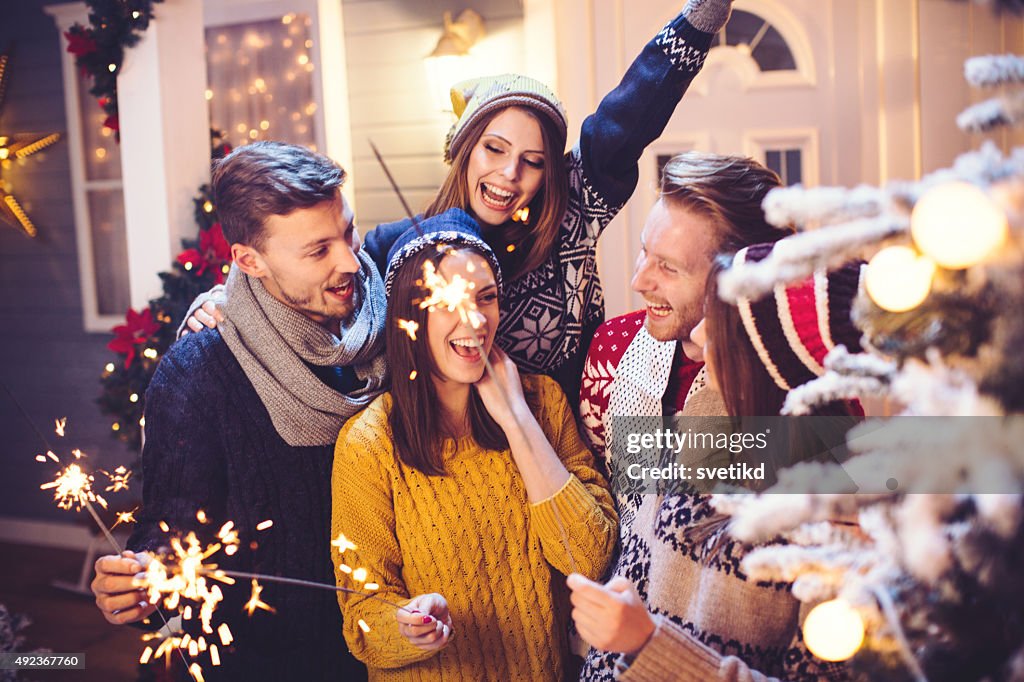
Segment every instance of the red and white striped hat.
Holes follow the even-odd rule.
[[[771,294],[758,300],[740,298],[737,303],[744,327],[763,365],[778,386],[787,391],[824,374],[824,357],[836,346],[843,345],[851,352],[861,351],[861,332],[851,322],[851,309],[860,284],[862,262],[854,262],[832,272],[819,271],[802,281],[788,285],[777,285]],[[774,243],[747,246],[735,254],[734,264],[761,261],[771,253]]]

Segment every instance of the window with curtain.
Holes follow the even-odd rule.
[[[232,146],[239,146],[253,140],[270,139],[304,145],[316,149],[315,113],[317,109],[313,87],[313,42],[310,36],[311,18],[302,14],[288,14],[279,19],[207,28],[206,32],[208,80],[206,95],[210,105],[210,126],[225,133]]]
[[[235,147],[257,139],[273,139],[317,148],[318,95],[315,80],[317,66],[310,13],[285,12],[285,3],[280,3],[277,13],[269,4],[261,17],[247,16],[248,21],[210,27],[206,31],[208,78],[207,97],[212,128],[225,132],[225,140]],[[83,295],[83,320],[86,331],[105,332],[122,321],[130,300],[120,149],[111,131],[102,126],[105,115],[89,91],[89,84],[81,81],[70,55],[64,54],[63,71],[69,116],[77,119],[79,126],[69,126],[68,143],[78,150],[72,157],[72,191],[76,209],[76,230],[82,259],[79,273]],[[74,22],[86,22],[85,10],[68,7],[53,14],[62,33]]]

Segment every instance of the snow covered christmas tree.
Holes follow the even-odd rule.
[[[870,350],[853,355],[838,347],[827,359],[825,376],[788,394],[785,411],[796,416],[838,398],[884,397],[904,416],[958,416],[934,421],[933,428],[888,429],[882,439],[866,423],[850,433],[849,448],[855,455],[841,466],[803,463],[781,473],[773,495],[715,495],[715,507],[732,516],[731,533],[755,545],[782,537],[786,542],[759,547],[747,554],[742,567],[752,580],[791,580],[796,598],[816,606],[804,623],[804,638],[817,656],[846,661],[859,679],[926,680],[1024,680],[1024,255],[1024,147],[1004,156],[991,141],[947,168],[915,182],[892,182],[880,188],[786,188],[773,191],[764,204],[771,223],[799,225],[802,232],[779,243],[767,260],[735,266],[720,277],[719,289],[724,300],[763,295],[778,285],[857,258],[868,260],[853,317]],[[1024,122],[1024,59],[1013,55],[969,59],[964,70],[972,87],[1003,89],[1002,93],[965,111],[956,121],[964,132],[991,131]],[[855,494],[812,494],[833,479],[869,480],[883,470],[891,488]],[[836,518],[856,519],[850,526],[829,523]]]

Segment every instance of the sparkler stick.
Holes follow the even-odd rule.
[[[122,550],[119,545],[119,544],[105,525],[100,518],[89,500],[87,498],[84,505],[103,533],[118,555],[122,554]]]
[[[423,233],[416,218],[381,154],[372,140],[368,140],[377,160],[418,234],[423,237]],[[570,563],[571,572],[577,572],[575,559],[572,553],[566,530],[556,506],[552,505],[556,522],[559,528],[563,546]],[[469,320],[475,329],[480,323],[470,316],[466,306],[466,296],[453,302],[441,296],[441,301],[458,308],[462,320]],[[506,407],[512,415],[516,429],[525,437],[525,430],[512,410],[508,398],[503,391],[499,391]],[[493,377],[497,376],[481,343],[477,341],[477,348],[484,360],[486,371]],[[438,286],[434,285],[428,285],[432,293],[432,299],[436,294]],[[444,283],[443,277],[437,273],[432,276]],[[407,333],[415,340],[415,333],[406,328]],[[528,217],[529,213],[528,208],[525,215],[521,219]],[[432,273],[425,273],[428,280]]]
[[[396,194],[406,213],[412,221],[413,226],[419,235],[423,237],[423,233],[419,225],[419,223],[396,182],[378,149],[372,140],[368,140],[374,154],[383,171]]]
[[[411,614],[412,611],[373,592],[367,592],[335,585],[295,578],[229,570],[219,570],[201,569],[199,573],[207,575],[224,575],[236,578],[249,579],[254,579],[258,581],[280,583],[363,596],[377,599],[391,606]]]

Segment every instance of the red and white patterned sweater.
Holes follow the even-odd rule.
[[[608,409],[613,399],[622,416],[645,414],[643,403],[649,408],[656,400],[663,414],[665,405],[672,406],[671,415],[681,411],[691,386],[704,364],[687,358],[677,341],[657,342],[644,330],[645,311],[641,310],[608,320],[599,327],[594,335],[585,361],[580,392],[580,416],[586,441],[598,457],[606,460],[605,444],[611,415]],[[616,381],[624,356],[632,346],[626,370],[630,375],[629,381]]]

